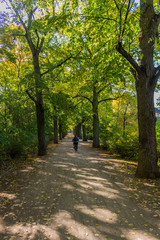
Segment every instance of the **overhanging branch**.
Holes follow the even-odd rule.
[[[75,56],[72,55],[66,58],[66,59],[59,63],[53,66],[49,69],[41,74],[41,76],[42,76],[50,72],[51,71],[52,71],[57,68],[61,66],[66,62],[72,58],[76,58],[81,51]]]
[[[116,100],[122,97],[124,94],[122,94],[122,95],[117,97],[111,98],[101,99],[103,100],[98,101],[98,103],[104,102],[105,101],[109,101]]]
[[[53,66],[49,69],[41,74],[41,76],[42,76],[50,72],[51,71],[52,71],[57,68],[61,66],[66,62],[74,56],[71,56],[67,58],[61,62]]]
[[[87,99],[91,104],[93,104],[93,100],[92,102],[91,99],[83,95],[79,94],[80,95],[77,95],[71,98],[75,98],[79,97]]]
[[[37,102],[34,98],[33,95],[32,97],[28,90],[26,90],[26,92],[29,97],[32,101],[34,101],[35,104],[37,104]]]
[[[123,56],[127,59],[126,60],[130,61],[129,62],[135,70],[139,73],[141,72],[141,70],[137,63],[127,51],[122,47],[122,43],[120,42],[119,41],[116,47],[116,50]]]

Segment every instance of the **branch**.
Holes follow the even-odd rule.
[[[63,61],[56,65],[55,65],[51,68],[41,74],[41,76],[42,76],[50,72],[51,71],[52,71],[57,68],[61,66],[70,59],[73,57],[71,56],[67,58]]]
[[[37,30],[36,28],[35,32],[37,36],[38,40],[37,39],[37,44],[36,49],[38,49],[39,43],[39,35]]]
[[[129,61],[129,62],[135,70],[139,73],[141,72],[141,70],[137,63],[127,51],[122,47],[122,43],[120,42],[119,41],[116,47],[116,49],[123,57],[127,58],[125,59]]]
[[[35,7],[35,9],[31,10],[29,14],[28,15],[28,31],[30,29],[31,25],[31,23],[32,17],[34,13],[37,9],[39,7]]]
[[[84,45],[85,43],[86,46],[88,51],[91,56],[93,55],[87,44],[83,39],[81,36],[81,39]]]
[[[79,14],[82,16],[86,18],[88,17],[90,19],[102,19],[112,21],[117,22],[117,20],[113,18],[104,17],[100,16],[90,16]]]
[[[80,94],[81,95],[77,95],[71,98],[75,98],[80,97],[87,99],[91,104],[93,104],[93,100],[92,102],[91,99],[87,97]]]
[[[38,51],[39,51],[40,54],[41,51],[43,46],[44,40],[46,38],[42,37]]]
[[[40,47],[39,44],[39,39],[40,41],[39,35],[37,30],[36,28],[35,32],[37,36],[38,40],[37,39],[37,44],[36,48],[38,51],[38,53],[40,53],[43,46],[44,41],[44,37],[43,36],[40,43]]]
[[[16,14],[16,15],[19,19],[26,32],[27,32],[27,28],[21,17],[18,12],[14,5],[15,4],[11,1],[13,0],[9,0],[10,3],[13,9]]]
[[[40,75],[42,76],[50,72],[51,71],[52,71],[57,68],[61,66],[70,59],[72,58],[76,58],[81,51],[75,56],[76,57],[72,56],[72,55],[67,58],[61,62],[59,64],[55,65]]]
[[[103,99],[97,102],[100,103],[105,101],[109,101],[116,100],[122,97],[124,94],[121,94],[123,95],[113,98],[109,98]]]
[[[109,84],[105,85],[102,89],[101,88],[98,92],[99,95],[103,90],[105,90],[108,85]]]
[[[131,0],[129,0],[126,14],[125,16],[124,25],[122,32],[122,38],[124,33],[125,29],[125,26],[127,21],[128,15],[130,11]]]
[[[31,100],[35,102],[36,105],[37,103],[38,102],[34,99],[33,95],[32,97],[28,90],[26,90],[26,92]]]
[[[117,0],[114,0],[116,6],[119,11],[119,7],[116,1]]]

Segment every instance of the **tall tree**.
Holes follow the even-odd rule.
[[[15,13],[14,16],[16,18],[16,22],[19,27],[18,31],[14,32],[15,37],[18,36],[25,38],[31,51],[34,71],[35,87],[36,92],[35,97],[31,94],[29,90],[25,91],[28,95],[33,101],[36,107],[37,125],[38,133],[38,155],[42,155],[46,154],[45,126],[44,110],[43,97],[43,80],[45,75],[52,71],[56,68],[60,66],[64,63],[72,57],[70,56],[65,58],[63,53],[63,60],[61,60],[56,64],[55,62],[46,64],[42,56],[41,61],[40,60],[40,54],[44,51],[43,56],[47,53],[44,50],[44,45],[46,38],[47,40],[46,48],[54,45],[53,37],[59,38],[55,35],[56,29],[53,36],[49,36],[50,32],[50,29],[52,25],[54,26],[53,22],[58,25],[57,28],[63,25],[63,20],[66,25],[66,15],[63,19],[63,13],[65,16],[65,6],[61,13],[59,7],[57,11],[60,11],[60,16],[61,14],[62,19],[57,18],[55,11],[56,7],[53,1],[45,3],[42,1],[36,1],[32,0],[28,1],[25,0],[21,1],[17,0],[13,1],[14,0],[9,0],[11,6]],[[53,10],[50,14],[50,6]],[[42,64],[44,65],[42,70]]]
[[[154,106],[154,93],[157,82],[160,75],[160,66],[156,67],[154,61],[154,54],[155,40],[158,36],[158,28],[160,21],[160,14],[155,11],[153,4],[153,0],[141,0],[140,2],[139,37],[139,62],[137,62],[131,54],[127,51],[125,49],[123,45],[123,37],[125,30],[128,17],[132,14],[131,9],[132,5],[132,1],[128,0],[128,5],[126,9],[124,21],[120,17],[120,25],[121,30],[119,34],[119,38],[117,46],[117,51],[124,56],[131,65],[132,69],[131,70],[134,76],[136,84],[137,97],[138,101],[138,114],[139,136],[139,150],[138,165],[136,173],[137,177],[148,178],[152,178],[159,177],[160,175],[158,168],[157,161],[158,160],[157,153],[156,135],[155,126],[156,122]],[[114,0],[120,15],[122,14],[122,9],[120,5]]]
[[[34,101],[36,108],[37,123],[38,135],[38,155],[45,155],[46,153],[45,129],[44,110],[43,103],[42,88],[42,84],[40,68],[39,57],[40,53],[41,53],[44,42],[44,37],[45,36],[41,37],[40,36],[37,29],[33,28],[33,21],[34,15],[38,8],[34,2],[30,1],[27,3],[26,1],[20,2],[15,2],[11,0],[9,0],[10,3],[14,11],[18,21],[19,21],[23,28],[23,32],[19,35],[25,37],[28,43],[28,45],[32,54],[32,57],[34,69],[35,86],[36,92],[36,98],[35,98],[30,94],[28,90],[26,91],[30,98]],[[18,35],[17,32],[16,35]]]

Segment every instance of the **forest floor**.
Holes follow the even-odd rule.
[[[91,143],[80,142],[78,152],[74,152],[71,138],[66,138],[56,146],[50,144],[47,156],[36,158],[32,161],[28,161],[24,164],[18,165],[10,171],[0,173],[0,240],[91,240],[122,240],[156,240],[160,239],[160,179],[155,180],[137,179],[135,175],[136,164],[133,162],[121,160],[109,155],[103,150],[96,150],[91,147]]]

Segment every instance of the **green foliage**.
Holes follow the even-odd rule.
[[[134,93],[134,91],[128,91],[130,92],[125,91],[123,97],[112,103],[108,103],[106,106],[101,106],[101,111],[106,112],[106,115],[102,114],[100,121],[100,137],[101,145],[110,152],[113,153],[117,153],[121,158],[125,158],[132,159],[136,160],[138,155],[138,126],[136,112],[136,103]]]
[[[100,135],[101,143],[103,147],[107,150],[112,153],[116,153],[122,158],[137,160],[138,154],[138,134],[137,130],[135,133],[131,128],[130,131],[132,132],[128,132],[127,136],[123,137],[122,132],[117,129],[118,128],[112,127],[114,128],[103,130],[102,133]]]

